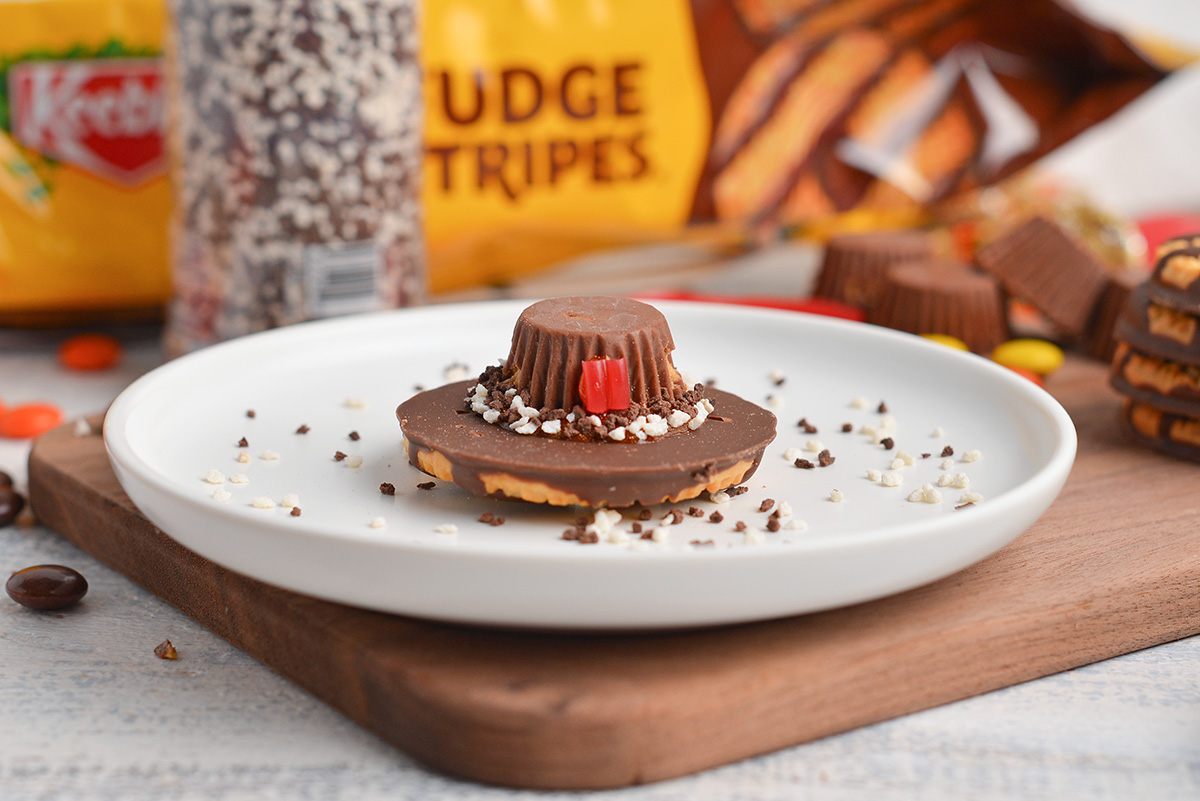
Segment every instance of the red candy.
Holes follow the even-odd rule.
[[[1004,365],[1010,370],[1028,379],[1040,387],[1044,387],[1044,382],[1041,376],[1031,370],[1024,368],[1007,365]]]
[[[627,410],[630,406],[631,398],[627,366],[624,358],[617,359],[593,359],[582,362],[582,373],[579,384],[579,393],[584,407],[589,413],[600,414],[609,411]]]
[[[113,337],[101,334],[82,334],[70,338],[61,344],[58,351],[59,362],[66,368],[81,371],[95,371],[109,369],[119,362],[123,352],[122,344]]]
[[[32,403],[9,408],[0,415],[0,437],[15,439],[32,439],[60,425],[63,419],[62,411],[58,407],[48,403]]]

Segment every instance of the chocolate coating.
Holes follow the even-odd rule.
[[[845,234],[834,237],[828,242],[822,266],[813,294],[864,308],[873,306],[884,286],[886,273],[889,268],[905,263],[932,259],[933,253],[931,239],[925,232],[914,230]]]
[[[489,495],[485,481],[488,476],[503,475],[524,482],[540,484],[594,506],[625,507],[637,504],[653,505],[705,484],[744,461],[749,467],[725,486],[742,482],[753,473],[777,430],[773,413],[729,393],[710,388],[706,394],[715,402],[717,419],[711,417],[695,431],[681,430],[660,439],[641,442],[578,441],[521,435],[490,424],[477,415],[456,413],[473,382],[451,384],[418,394],[398,407],[397,413],[411,463],[419,466],[420,451],[440,453],[451,465],[453,481],[474,494]]]
[[[1174,413],[1126,398],[1121,414],[1121,419],[1127,430],[1138,443],[1175,457],[1200,462],[1200,419],[1194,416]]]
[[[1156,302],[1191,314],[1200,314],[1200,235],[1173,240],[1161,246],[1156,254],[1156,261],[1148,286],[1149,297]]]
[[[625,298],[609,297],[561,297],[538,302],[525,309],[516,322],[506,369],[517,373],[516,388],[530,393],[529,406],[568,409],[579,402],[578,386],[582,371],[582,362],[596,357],[625,359],[629,375],[632,400],[643,403],[659,397],[679,398],[685,390],[671,362],[670,354],[674,345],[667,322],[662,313],[650,305]]]
[[[1115,336],[1141,352],[1184,364],[1200,365],[1200,316],[1170,308],[1151,300],[1147,283],[1133,290],[1124,308],[1117,326]]]
[[[1131,399],[1168,412],[1190,416],[1200,416],[1200,367],[1183,364],[1138,351],[1122,341],[1117,347],[1110,375],[1110,383],[1115,390]],[[1155,382],[1169,383],[1168,388]]]

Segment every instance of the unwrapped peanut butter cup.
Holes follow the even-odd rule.
[[[417,395],[397,407],[409,462],[424,472],[459,485],[472,494],[560,506],[571,505],[622,507],[680,501],[740,484],[755,473],[767,445],[775,438],[776,419],[769,411],[729,393],[699,385],[687,389],[672,363],[673,340],[663,314],[647,304],[622,298],[578,297],[545,300],[526,308],[515,324],[509,358],[502,364],[485,369],[478,379],[446,385]]]
[[[1123,271],[1109,276],[1094,310],[1088,333],[1088,348],[1091,355],[1102,361],[1111,361],[1116,346],[1118,325],[1131,301],[1131,296],[1146,279],[1143,273],[1130,271]]]
[[[886,271],[894,266],[917,261],[929,261],[933,256],[931,240],[927,233],[914,230],[846,234],[834,237],[827,243],[824,259],[813,294],[864,308],[873,306],[884,284]]]
[[[1009,337],[1002,294],[995,280],[964,265],[948,262],[919,262],[891,268],[886,274],[884,285],[877,301],[868,313],[868,322],[915,334],[947,334],[962,340],[973,352],[986,354]]]
[[[1136,350],[1172,361],[1200,365],[1200,316],[1176,309],[1152,300],[1149,295],[1149,285],[1144,283],[1134,289],[1123,309],[1115,331],[1115,338],[1128,344]]]
[[[666,319],[659,310],[645,303],[618,297],[562,297],[541,301],[528,307],[517,319],[506,365],[518,392],[528,392],[527,405],[538,408],[549,407],[569,410],[581,401],[578,389],[586,362],[598,359],[625,359],[631,399],[644,405],[657,398],[679,398],[687,390],[670,360],[674,345]]]
[[[975,257],[979,265],[998,280],[1007,292],[1032,305],[1047,318],[1064,334],[1077,337],[1086,334],[1096,304],[1106,287],[1107,272],[1091,252],[1054,223],[1042,217],[1033,217],[980,250]]]
[[[1162,409],[1130,399],[1125,399],[1122,411],[1122,420],[1133,437],[1140,443],[1178,458],[1200,462],[1200,410],[1195,414],[1183,414]]]

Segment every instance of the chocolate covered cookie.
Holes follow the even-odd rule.
[[[1154,268],[1149,281],[1148,292],[1151,299],[1164,306],[1192,314],[1200,314],[1200,235],[1192,235],[1169,240],[1156,248]]]
[[[1111,385],[1120,393],[1136,401],[1152,405],[1161,409],[1185,415],[1200,415],[1200,365],[1177,362],[1138,350],[1121,341],[1117,346],[1110,375]]]
[[[928,234],[917,230],[900,230],[846,234],[832,237],[827,244],[821,270],[813,294],[864,308],[873,306],[885,282],[885,275],[891,267],[916,261],[927,261],[933,257],[932,243]]]
[[[1009,337],[1003,299],[998,285],[994,280],[965,266],[949,262],[918,262],[891,268],[887,273],[877,301],[868,312],[868,322],[915,334],[947,334],[962,340],[974,352],[987,353]]]
[[[1115,336],[1140,352],[1157,356],[1172,361],[1200,365],[1200,317],[1162,304],[1151,299],[1148,284],[1143,283],[1133,290],[1122,311],[1116,327]]]
[[[1126,399],[1122,411],[1122,420],[1134,438],[1142,444],[1159,450],[1176,457],[1200,462],[1200,417],[1163,410],[1151,405]]]
[[[521,314],[515,326],[509,356],[502,364],[488,368],[475,380],[452,384],[416,395],[396,409],[410,463],[425,472],[456,484],[476,494],[548,504],[621,507],[684,500],[741,483],[755,471],[775,433],[776,418],[768,411],[728,393],[698,385],[688,388],[672,363],[673,340],[663,314],[647,304],[620,298],[555,298],[531,305]]]

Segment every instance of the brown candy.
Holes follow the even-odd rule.
[[[0,482],[0,527],[8,526],[15,521],[25,506],[25,499],[13,487],[10,479],[9,483]]]
[[[22,605],[35,610],[50,610],[63,608],[79,602],[88,592],[88,582],[77,570],[59,565],[39,565],[23,569],[13,574],[6,583],[6,591],[13,600]]]

